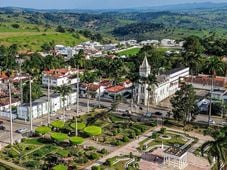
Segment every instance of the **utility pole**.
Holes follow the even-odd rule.
[[[31,76],[29,76],[29,83],[30,97],[30,131],[32,134],[33,128],[33,123],[32,120],[33,122],[32,118],[33,120],[32,106],[32,83]]]
[[[48,74],[48,111],[47,122],[49,127],[50,121],[50,113],[51,109],[50,96],[50,78]]]
[[[100,94],[101,96],[101,88],[100,90],[101,86],[100,84],[101,82],[101,75],[99,78],[99,89],[98,94],[99,92],[98,99],[98,105],[100,109],[101,105],[100,100],[101,97]]]
[[[208,122],[209,127],[210,125],[211,121],[210,123],[211,119],[212,105],[212,96],[213,92],[214,80],[214,75],[212,75],[212,79],[211,88],[210,94],[211,92],[210,97],[210,102],[209,109]]]
[[[20,61],[19,64],[20,68],[19,72],[20,78],[20,98],[21,102],[20,106],[22,107],[23,103],[23,87],[22,74],[21,66],[22,62],[21,64],[22,61]],[[25,115],[25,120],[24,120],[26,123],[26,119],[27,119]],[[21,108],[20,107],[20,112],[22,112]]]
[[[12,112],[12,108],[11,103],[12,105],[11,92],[11,82],[10,81],[12,80],[9,79],[9,101],[10,107],[9,105],[10,109],[10,144],[13,145],[13,121]]]
[[[79,74],[79,66],[77,66],[77,99],[76,103],[77,101],[76,112],[76,137],[78,134],[77,122],[77,118],[79,113],[79,81],[80,83]]]

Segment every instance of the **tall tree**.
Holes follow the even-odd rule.
[[[212,80],[211,84],[210,99],[209,113],[208,118],[208,122],[209,126],[211,122],[210,119],[211,121],[212,104],[212,95],[214,87],[214,80],[216,76],[216,73],[219,72],[219,73],[224,72],[224,65],[220,58],[216,57],[210,57],[207,61],[205,66],[211,76]]]
[[[32,94],[32,99],[33,101],[39,98],[43,95],[42,91],[41,86],[40,84],[34,81],[33,80],[32,87],[32,92],[31,96]],[[23,101],[27,103],[30,101],[30,95],[29,86],[29,82],[25,82],[27,83],[23,86]]]
[[[193,112],[194,114],[195,100],[195,92],[192,86],[193,85],[189,85],[183,84],[181,88],[181,89],[176,92],[174,97],[170,99],[173,109],[172,108],[173,116],[177,121],[182,121],[184,126],[186,125],[186,123],[192,119],[193,116],[194,118]]]
[[[60,94],[62,102],[63,102],[64,117],[64,121],[65,123],[66,113],[66,108],[65,104],[66,98],[70,93],[72,90],[70,86],[63,85],[61,86],[56,87],[55,92]]]
[[[91,72],[85,71],[81,78],[81,81],[87,84],[87,104],[88,114],[90,111],[90,106],[89,108],[90,104],[90,95],[91,97],[90,88],[90,83],[93,83],[97,78],[97,73],[95,72]]]
[[[214,141],[209,141],[203,144],[201,148],[201,152],[203,157],[206,154],[209,161],[212,165],[216,166],[218,170],[224,169],[222,168],[227,165],[227,160],[226,156],[227,150],[226,151],[227,145],[227,127],[225,127],[220,130],[221,131],[216,131],[212,133],[212,137],[214,138]]]

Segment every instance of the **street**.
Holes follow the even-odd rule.
[[[14,141],[20,141],[23,137],[21,134],[14,132],[18,129],[22,128],[26,128],[30,131],[30,122],[23,120],[15,119],[13,122],[13,137]],[[0,130],[0,148],[10,143],[10,122],[11,121],[0,118],[3,122],[3,126],[5,126],[7,130]],[[87,110],[87,99],[83,98],[80,99],[79,108],[79,112],[78,116],[86,114]],[[47,124],[47,114],[43,117],[38,119],[33,120],[33,130],[37,127],[41,125]],[[76,115],[76,105],[72,105],[70,110],[66,111],[66,120],[71,118]],[[147,108],[146,106],[139,106],[143,109],[141,110],[138,106],[137,108],[133,107],[133,112],[136,112],[136,114],[140,114],[142,115],[146,112]],[[157,112],[162,112],[165,117],[168,111],[161,108],[154,108],[150,107],[148,111],[152,113]],[[207,123],[208,117],[207,115],[198,115],[196,118],[196,122],[203,123]],[[130,110],[130,104],[119,103],[117,110]],[[56,115],[50,117],[51,122],[55,120],[56,120],[59,115],[63,115],[63,110],[59,110]],[[212,121],[213,120],[218,124],[222,123],[223,121],[224,120],[219,117],[212,117]],[[94,100],[90,100],[90,111],[92,110],[92,106],[98,106],[98,101]],[[102,106],[111,107],[111,102],[101,101],[100,103]]]

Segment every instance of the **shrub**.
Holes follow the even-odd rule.
[[[74,137],[70,137],[70,139],[69,139],[72,144],[77,145],[81,144],[85,141],[84,140],[82,137],[78,137],[76,136]]]
[[[60,164],[55,166],[54,165],[53,170],[67,170],[68,168],[64,165],[62,164]]]
[[[92,166],[92,168],[90,169],[95,170],[101,170],[100,166]]]
[[[35,161],[27,161],[25,164],[26,167],[35,168],[37,168],[39,166],[39,162]]]
[[[153,139],[157,139],[158,137],[158,133],[155,132],[151,134],[153,135],[151,136]]]
[[[92,160],[98,159],[98,155],[95,153],[90,153],[88,156],[89,159]]]
[[[20,26],[19,24],[12,24],[11,26],[14,28],[18,29]]]
[[[161,134],[165,135],[166,133],[166,128],[161,128],[160,131]]]
[[[50,132],[51,130],[49,127],[45,126],[39,126],[41,127],[37,127],[35,130],[35,132],[41,135],[44,135]]]
[[[99,151],[101,154],[107,154],[109,152],[104,148]]]
[[[87,135],[92,136],[96,136],[101,134],[102,132],[102,128],[95,126],[89,126],[85,128],[84,131]]]
[[[52,133],[51,136],[51,138],[57,141],[63,141],[67,139],[68,139],[68,135],[63,133]]]
[[[56,32],[64,33],[65,31],[65,29],[61,26],[60,25],[56,28]]]
[[[84,123],[77,123],[77,129],[80,130],[84,129],[86,126],[86,124]],[[71,128],[76,129],[76,123],[72,123],[70,124]]]
[[[56,128],[63,128],[64,126],[64,122],[60,120],[57,120],[53,122],[52,121],[51,125]]]
[[[112,161],[114,160],[110,158],[106,160],[105,165],[110,166],[110,167],[113,166],[114,161]]]
[[[133,132],[129,133],[129,136],[128,137],[132,139],[135,138],[136,134]]]
[[[12,147],[8,152],[9,157],[14,158],[15,158],[19,155],[18,154]]]
[[[124,142],[129,142],[129,138],[126,136],[124,136],[122,140]]]

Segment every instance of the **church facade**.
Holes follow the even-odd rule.
[[[148,83],[146,83],[142,82],[138,84],[137,89],[137,104],[141,104],[145,105],[152,104],[156,105],[160,102],[169,97],[173,95],[180,88],[179,86],[179,82],[181,78],[188,77],[189,75],[189,68],[181,67],[182,68],[177,68],[166,72],[156,76],[158,83],[158,84],[153,86],[150,92],[148,90],[149,86]],[[139,72],[140,77],[144,78],[148,78],[151,72],[151,67],[148,62],[146,55],[140,67]]]

